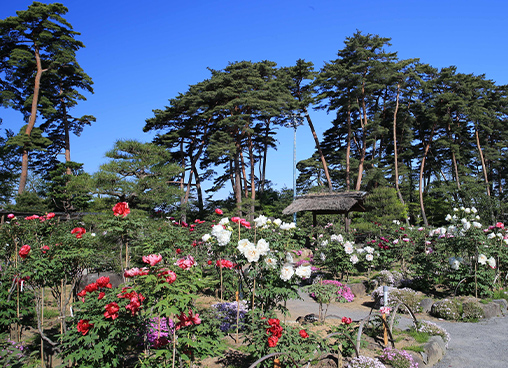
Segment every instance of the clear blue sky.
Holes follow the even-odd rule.
[[[498,84],[508,84],[507,60],[508,52],[508,3],[504,0],[494,1],[448,0],[366,0],[362,1],[326,0],[275,0],[267,1],[215,0],[163,1],[65,0],[61,2],[70,10],[65,17],[81,35],[79,39],[87,46],[78,52],[78,61],[94,82],[94,93],[73,110],[74,115],[92,114],[98,121],[84,130],[83,135],[71,139],[71,159],[84,164],[85,171],[94,173],[105,160],[104,154],[119,139],[151,140],[155,134],[143,133],[144,120],[153,116],[152,109],[163,109],[169,99],[187,90],[188,86],[210,77],[207,68],[222,69],[230,62],[271,60],[282,66],[292,65],[299,58],[314,62],[317,70],[326,62],[335,58],[345,39],[357,30],[391,38],[391,51],[396,51],[400,59],[417,58],[438,68],[454,65],[463,73],[484,74]],[[291,129],[282,129],[278,135],[279,149],[269,153],[268,177],[278,188],[292,186],[293,135]],[[298,129],[297,144],[297,160],[308,158],[313,153],[314,145],[308,125]],[[11,128],[17,132],[24,123],[19,114],[0,107],[1,128]],[[0,8],[0,19],[15,15],[16,10],[25,10],[33,2],[24,0],[4,1]],[[318,134],[327,129],[333,117],[321,112],[311,112]]]

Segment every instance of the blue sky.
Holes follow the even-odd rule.
[[[282,66],[292,65],[300,58],[313,62],[317,70],[327,61],[334,59],[338,50],[343,48],[345,38],[354,34],[356,30],[392,39],[390,51],[397,51],[399,59],[417,58],[438,68],[454,65],[463,73],[484,74],[498,84],[508,84],[507,59],[508,2],[504,1],[366,0],[362,1],[326,0],[217,1],[213,0],[165,1],[65,0],[61,2],[70,10],[65,17],[81,35],[77,38],[87,46],[78,52],[78,61],[94,82],[94,93],[74,109],[74,115],[92,114],[98,121],[83,131],[82,136],[71,138],[71,159],[84,164],[85,171],[93,173],[106,161],[104,154],[119,139],[151,140],[155,133],[143,133],[144,120],[153,116],[152,109],[162,109],[172,97],[210,76],[207,68],[222,69],[230,62],[271,60]],[[293,132],[289,129],[280,129],[278,150],[269,152],[268,178],[278,187],[292,187]],[[308,126],[301,126],[297,135],[297,160],[308,158],[313,153],[314,143]],[[0,107],[1,127],[18,131],[23,124],[20,114]],[[4,1],[0,9],[0,19],[14,15],[16,10],[26,10],[33,1]],[[333,117],[321,112],[310,112],[319,135],[328,128]]]

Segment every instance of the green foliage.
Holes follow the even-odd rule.
[[[430,334],[426,332],[421,332],[414,329],[410,329],[412,330],[409,330],[408,334],[415,339],[416,342],[421,344],[425,343],[429,340],[430,336]]]
[[[384,226],[391,226],[395,220],[404,223],[407,216],[407,208],[403,205],[401,203],[397,196],[396,190],[393,188],[380,186],[374,189],[367,197],[365,201],[365,206],[370,210],[361,214],[360,218],[364,221],[372,223],[375,222]],[[361,220],[357,219],[355,214],[352,226],[356,226],[355,221],[361,222]]]

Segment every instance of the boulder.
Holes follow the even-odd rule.
[[[354,284],[349,284],[347,285],[351,290],[355,297],[361,297],[366,296],[366,287],[364,283],[352,283]]]
[[[425,298],[420,301],[420,305],[423,313],[429,313],[431,310],[432,306],[434,303],[433,299],[429,298]]]
[[[506,313],[508,308],[508,303],[506,299],[497,299],[492,302],[500,305],[501,313]]]
[[[424,346],[424,353],[422,353],[423,362],[428,366],[432,366],[441,360],[444,355],[446,349],[445,344],[443,340],[440,336],[432,336]]]
[[[501,304],[495,303],[496,302],[491,302],[487,304],[479,304],[482,309],[484,313],[484,318],[490,318],[495,317],[501,315]]]

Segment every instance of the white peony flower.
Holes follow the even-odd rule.
[[[480,229],[483,227],[481,223],[474,221],[472,223],[473,227]]]
[[[280,226],[281,229],[284,230],[289,230],[296,227],[295,223],[294,222],[290,223],[287,223],[283,222]]]
[[[269,244],[265,239],[260,239],[257,243],[257,249],[260,255],[263,256],[264,256],[270,251]]]
[[[298,276],[301,278],[309,278],[311,275],[311,268],[310,264],[305,266],[302,265],[298,267],[295,272],[297,276]]]
[[[324,262],[326,259],[326,255],[325,254],[321,252],[320,255],[321,262],[322,260]]]
[[[463,230],[466,231],[470,229],[471,227],[471,223],[469,221],[465,221],[467,222],[463,223]]]
[[[354,251],[353,245],[348,241],[345,243],[344,244],[344,249],[347,255],[348,254],[352,254]]]
[[[290,264],[286,264],[282,267],[280,277],[283,281],[289,281],[294,274],[295,272],[293,266]]]
[[[217,237],[218,244],[219,246],[223,246],[227,245],[230,241],[232,232],[227,230],[223,230]]]
[[[331,241],[335,241],[341,243],[345,242],[344,241],[343,236],[341,234],[335,235],[337,234],[333,234],[332,236],[331,234]]]
[[[471,210],[472,213],[475,214],[477,213],[477,209],[474,207],[472,207]]]
[[[446,221],[450,222],[452,220],[452,216],[449,214],[447,214],[447,216],[445,218]]]
[[[240,252],[240,253],[244,254],[245,250],[248,246],[254,246],[253,242],[252,244],[248,239],[242,239],[238,241],[238,245],[237,248]]]
[[[495,269],[496,267],[496,262],[494,258],[495,257],[490,257],[487,261],[488,265],[492,268]]]
[[[225,225],[229,223],[229,219],[226,217],[222,219],[221,219],[219,223],[221,225]]]
[[[280,226],[282,222],[283,221],[279,219],[275,219],[273,222],[276,226]]]
[[[292,263],[294,262],[293,255],[292,257],[291,253],[287,252],[289,253],[286,253],[286,262],[288,263]]]
[[[211,234],[212,235],[216,237],[223,231],[224,231],[224,227],[222,225],[218,224],[217,225],[213,225],[212,229]]]
[[[354,264],[358,263],[359,260],[357,255],[355,254],[354,254],[350,257],[350,262],[351,260],[352,264]]]
[[[273,257],[265,257],[264,262],[265,260],[266,265],[270,268],[275,269],[277,265],[277,259]]]
[[[480,254],[478,257],[478,263],[484,265],[485,265],[487,261],[487,257],[483,254]]]
[[[326,247],[328,244],[328,240],[325,240],[321,242],[320,245],[322,247]]]
[[[460,261],[454,257],[450,257],[449,259],[449,263],[452,269],[457,270],[458,270],[460,265]]]
[[[260,215],[258,218],[254,219],[254,224],[255,222],[256,227],[261,227],[265,225],[266,225],[267,221],[267,217],[263,215]]]
[[[367,246],[364,248],[367,253],[372,254],[374,252],[374,248],[369,246]]]
[[[205,242],[207,242],[211,237],[211,235],[209,234],[204,234],[202,237],[202,241]]]
[[[492,239],[496,236],[495,233],[489,233],[487,236],[488,239]]]
[[[465,208],[464,212],[465,210],[465,213],[470,214],[471,213],[471,209],[469,208]]]
[[[246,258],[249,263],[256,262],[258,262],[260,255],[260,254],[257,248],[251,243],[249,245],[245,247],[243,254]]]
[[[373,259],[373,255],[369,253],[369,254],[366,255],[366,260],[368,261],[372,261]]]

